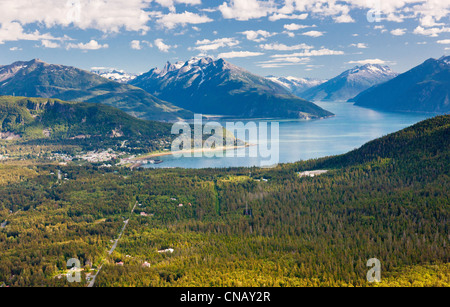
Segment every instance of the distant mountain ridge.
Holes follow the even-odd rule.
[[[397,76],[398,74],[392,71],[388,66],[384,66],[373,64],[368,64],[361,66],[357,66],[344,72],[338,76],[322,84],[307,90],[300,94],[302,98],[313,101],[325,100],[342,101],[346,101],[354,97],[363,91],[373,86],[387,81]]]
[[[4,135],[27,140],[39,139],[60,140],[81,138],[86,139],[93,137],[105,139],[123,138],[139,139],[143,143],[147,140],[157,140],[170,137],[170,124],[141,120],[115,108],[95,103],[67,102],[56,99],[0,96],[0,132]]]
[[[55,98],[68,101],[100,103],[118,108],[138,118],[162,121],[175,121],[181,118],[193,118],[192,113],[175,106],[170,103],[157,98],[139,88],[126,84],[115,82],[78,68],[60,65],[48,64],[37,59],[26,62],[20,61],[10,65],[0,66],[0,95],[11,95],[32,97]]]
[[[380,85],[372,87],[350,100],[359,106],[392,111],[423,112],[450,113],[450,56],[445,56],[438,59],[430,58],[423,63],[389,81]]]
[[[219,115],[238,118],[299,118],[304,119],[321,118],[334,115],[333,114],[308,101],[298,98],[281,85],[265,78],[253,74],[222,59],[215,60],[208,57],[203,58],[194,58],[185,62],[167,63],[163,69],[155,68],[128,83],[141,88],[161,99],[170,101],[179,107],[198,113],[210,115]]]
[[[136,78],[138,76],[135,74],[130,74],[122,70],[115,69],[111,68],[92,68],[91,72],[107,79],[121,83],[127,83]]]
[[[309,89],[324,83],[328,80],[324,80],[305,78],[298,78],[290,76],[286,77],[267,76],[266,78],[283,86],[289,90],[292,94],[299,96],[305,91]]]

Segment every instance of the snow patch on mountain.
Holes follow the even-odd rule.
[[[286,77],[267,76],[266,78],[272,81],[281,85],[286,88],[293,93],[293,94],[298,95],[307,90],[311,88],[319,85],[322,84],[328,80],[313,79],[307,78],[298,78],[290,76]]]
[[[123,70],[122,70],[111,68],[110,68],[95,67],[91,69],[91,73],[93,73],[110,80],[122,83],[127,83],[137,77],[137,75],[128,73]]]
[[[346,101],[352,98],[371,87],[388,81],[399,75],[387,66],[383,66],[375,64],[367,64],[362,66],[357,66],[342,73],[338,76],[324,83],[309,89],[302,93],[300,97],[314,101],[323,100]]]

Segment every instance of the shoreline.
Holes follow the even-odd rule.
[[[200,152],[204,153],[207,152],[214,152],[232,150],[240,149],[249,147],[258,145],[256,144],[244,144],[246,145],[232,146],[228,146],[219,147],[211,149],[211,148],[206,149],[204,148],[198,149],[182,150],[175,153],[179,154],[192,154]],[[153,158],[161,157],[165,156],[174,155],[174,152],[169,151],[167,152],[163,152],[149,153],[135,158],[129,161],[133,164],[131,167],[132,169],[143,165],[139,162],[140,161]]]

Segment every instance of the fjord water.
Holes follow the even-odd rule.
[[[359,107],[347,102],[316,102],[319,106],[334,113],[335,117],[319,120],[293,120],[279,121],[279,163],[286,163],[341,154],[345,153],[361,146],[369,141],[400,130],[435,115],[428,113],[391,113]],[[247,149],[235,149],[235,158],[219,157],[210,158],[206,157],[197,158],[193,157],[185,157],[177,158],[173,156],[164,156],[159,158],[165,162],[155,165],[151,165],[147,167],[170,168],[174,167],[189,168],[217,168],[262,166],[261,161],[268,160],[260,157],[249,157]],[[246,157],[236,157],[243,151],[247,151]],[[256,140],[250,140],[251,143],[256,143]],[[268,126],[270,127],[270,120]]]

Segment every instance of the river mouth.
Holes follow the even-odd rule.
[[[359,107],[347,102],[315,102],[319,106],[332,112],[336,116],[318,120],[263,120],[254,122],[267,122],[269,127],[272,122],[279,122],[279,158],[277,163],[288,163],[342,154],[346,153],[370,141],[388,134],[401,130],[418,122],[435,116],[435,114],[425,113],[410,113],[386,112]],[[224,157],[217,156],[211,157],[176,157],[169,155],[160,158],[164,163],[144,165],[145,168],[187,168],[191,169],[214,168],[243,167],[258,167],[264,164],[265,158],[260,156],[252,157],[249,153],[249,148],[239,148],[224,152]],[[257,144],[262,143],[255,139],[249,139],[250,143]],[[273,144],[262,144],[269,148]],[[255,120],[241,120],[245,123]],[[218,121],[224,124],[227,122]]]

